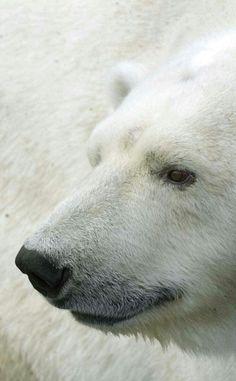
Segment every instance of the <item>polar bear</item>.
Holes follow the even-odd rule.
[[[183,295],[176,293],[176,302],[184,309],[174,313],[174,305],[159,305],[158,314],[165,309],[166,317],[146,311],[142,314],[149,314],[139,331],[144,333],[144,323],[149,325],[158,318],[158,332],[153,332],[165,346],[169,339],[179,343],[191,355],[172,344],[164,352],[155,338],[152,343],[124,335],[103,334],[100,323],[97,330],[77,322],[68,311],[54,308],[29,285],[27,278],[23,276],[14,265],[14,258],[25,237],[31,237],[36,228],[51,211],[56,204],[70,194],[74,188],[79,189],[83,178],[91,172],[85,152],[87,138],[95,125],[107,115],[107,104],[105,93],[105,79],[112,66],[121,60],[137,62],[141,64],[126,64],[116,68],[111,78],[111,95],[116,108],[134,85],[150,75],[155,76],[175,59],[186,46],[192,46],[204,36],[203,46],[213,32],[216,37],[235,24],[236,3],[231,0],[207,2],[162,0],[150,1],[72,0],[68,3],[61,1],[20,2],[16,0],[7,3],[3,0],[0,14],[1,24],[0,38],[1,60],[0,76],[1,160],[1,206],[5,212],[0,215],[1,316],[0,321],[0,379],[7,381],[111,381],[190,381],[235,381],[235,351],[229,351],[234,335],[233,301],[234,295],[234,284],[230,297],[228,293],[234,267],[228,252],[222,265],[222,251],[216,255],[222,266],[217,282],[221,279],[221,289],[215,282],[219,261],[206,263],[205,255],[201,253],[202,266],[189,252],[188,260],[198,272],[189,274],[189,267],[181,274],[175,271],[171,279],[171,284],[175,285],[174,281],[186,281]],[[209,356],[208,343],[203,343],[203,335],[210,336],[210,342],[217,341],[216,352],[220,339],[222,356]],[[208,303],[211,291],[222,304],[217,306],[215,323],[204,303]],[[212,269],[207,280],[200,278],[199,295],[190,283],[197,280],[204,261],[205,267],[203,273],[207,276],[207,267]],[[232,72],[222,68],[221,72],[228,86],[233,84]],[[91,162],[96,163],[93,150],[94,140],[91,136],[89,154]],[[157,274],[167,274],[162,258]],[[194,76],[194,69],[184,74],[186,82]],[[225,102],[214,113],[227,106],[226,97],[220,96]],[[139,128],[129,138],[139,139]],[[233,106],[227,116],[229,123],[233,116]],[[173,193],[183,198],[191,188],[186,188],[186,193]],[[125,333],[130,334],[132,330],[126,324]],[[186,61],[191,49],[181,57]],[[208,214],[208,206],[203,206],[205,194],[201,203]],[[209,288],[203,293],[204,281]],[[192,108],[199,99],[194,97]],[[208,139],[201,142],[202,150]],[[181,272],[179,258],[176,264]],[[213,186],[219,190],[220,182]],[[204,54],[198,59],[203,63]],[[114,334],[119,330],[113,326]],[[191,186],[199,184],[197,180]],[[221,297],[225,289],[225,298]],[[112,328],[105,326],[105,331]],[[232,241],[232,235],[227,245]],[[202,355],[206,350],[208,355]]]
[[[88,145],[88,153],[91,169],[74,194],[60,204],[41,228],[25,242],[16,259],[17,266],[28,275],[30,282],[54,306],[71,311],[75,319],[103,331],[118,334],[140,334],[151,339],[156,339],[165,347],[172,342],[186,352],[221,355],[235,351],[235,325],[236,305],[234,296],[236,287],[234,266],[235,258],[236,198],[235,109],[236,31],[230,31],[201,40],[152,73],[148,73],[141,64],[123,63],[115,69],[111,77],[112,96],[115,110],[93,130]]]

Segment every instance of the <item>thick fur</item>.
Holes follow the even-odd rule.
[[[3,217],[4,232],[1,262],[2,276],[1,304],[4,308],[1,324],[4,347],[1,353],[4,379],[79,380],[212,380],[235,380],[235,270],[235,186],[236,176],[235,139],[235,33],[226,29],[234,26],[233,15],[235,11],[233,3],[225,2],[224,9],[216,2],[206,6],[204,2],[157,2],[147,4],[139,1],[114,3],[101,1],[73,3],[70,8],[62,4],[16,5],[13,9],[7,4],[2,15],[12,21],[5,25],[3,47],[6,67],[1,69],[2,78],[4,145],[1,155],[6,169],[2,193],[5,210]],[[118,302],[123,314],[130,314],[130,297],[138,299],[135,308],[142,309],[141,300],[149,300],[163,288],[176,291],[176,301],[137,312],[132,319],[110,326],[98,327],[114,333],[139,334],[158,340],[165,346],[172,341],[184,351],[172,346],[163,354],[157,342],[152,345],[124,337],[118,338],[107,336],[80,325],[66,312],[54,309],[32,291],[13,267],[13,257],[25,236],[32,236],[25,243],[27,247],[39,250],[58,264],[71,266],[73,275],[63,290],[66,305],[61,306],[91,314],[117,315],[112,302]],[[117,109],[95,128],[87,143],[89,132],[106,114],[105,98],[100,95],[108,68],[119,59],[138,61],[139,65],[128,62],[115,69],[111,78],[113,103]],[[191,169],[196,175],[196,182],[180,189],[166,182],[159,174],[172,165]],[[75,195],[58,207],[49,220],[37,231],[35,224],[43,220],[55,204],[74,190]],[[79,278],[87,292],[82,302],[76,285]],[[100,36],[105,22],[110,33]],[[103,285],[112,281],[112,291]],[[90,292],[95,293],[95,302],[89,298]],[[87,147],[92,170],[89,164],[85,152]],[[194,352],[194,358],[185,352]]]

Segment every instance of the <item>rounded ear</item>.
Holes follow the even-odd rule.
[[[131,62],[121,62],[113,68],[110,75],[109,82],[109,93],[111,100],[113,108],[117,108],[121,104],[123,100],[135,86],[147,76],[147,71],[142,64]]]

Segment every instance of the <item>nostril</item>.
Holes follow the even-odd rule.
[[[58,286],[60,284],[53,284],[50,282],[46,280],[41,279],[37,274],[33,273],[28,273],[28,275],[29,279],[35,282],[36,284],[36,282],[43,287],[48,288],[46,287],[50,288],[53,288]]]
[[[63,269],[61,274],[60,281],[56,283],[53,283],[43,279],[34,273],[31,273],[27,274],[30,282],[36,290],[43,294],[44,296],[52,298],[57,296],[59,292],[68,279],[69,277],[69,270],[67,269]]]
[[[48,296],[48,286],[45,281],[44,281],[41,279],[36,275],[32,273],[31,273],[27,275],[30,282],[36,290],[43,294],[44,296]]]
[[[69,275],[69,270],[65,268],[60,269],[54,266],[45,255],[35,250],[28,250],[23,246],[17,256],[15,261],[17,266],[22,272],[27,274],[32,285],[41,293],[45,296],[51,297],[55,297],[68,279]]]

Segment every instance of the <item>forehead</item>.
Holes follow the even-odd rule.
[[[232,133],[231,140],[235,135],[235,128],[231,128],[235,123],[233,111],[235,107],[233,103],[235,83],[230,79],[230,73],[222,73],[222,68],[207,68],[196,75],[185,69],[178,70],[170,67],[147,79],[133,90],[118,110],[95,129],[92,140],[93,147],[104,152],[124,152],[136,146],[144,152],[158,149],[163,151],[167,150],[177,154],[179,150],[187,150],[193,152],[204,152],[213,156],[220,156],[217,147],[218,143],[222,146],[222,136],[224,142]]]

